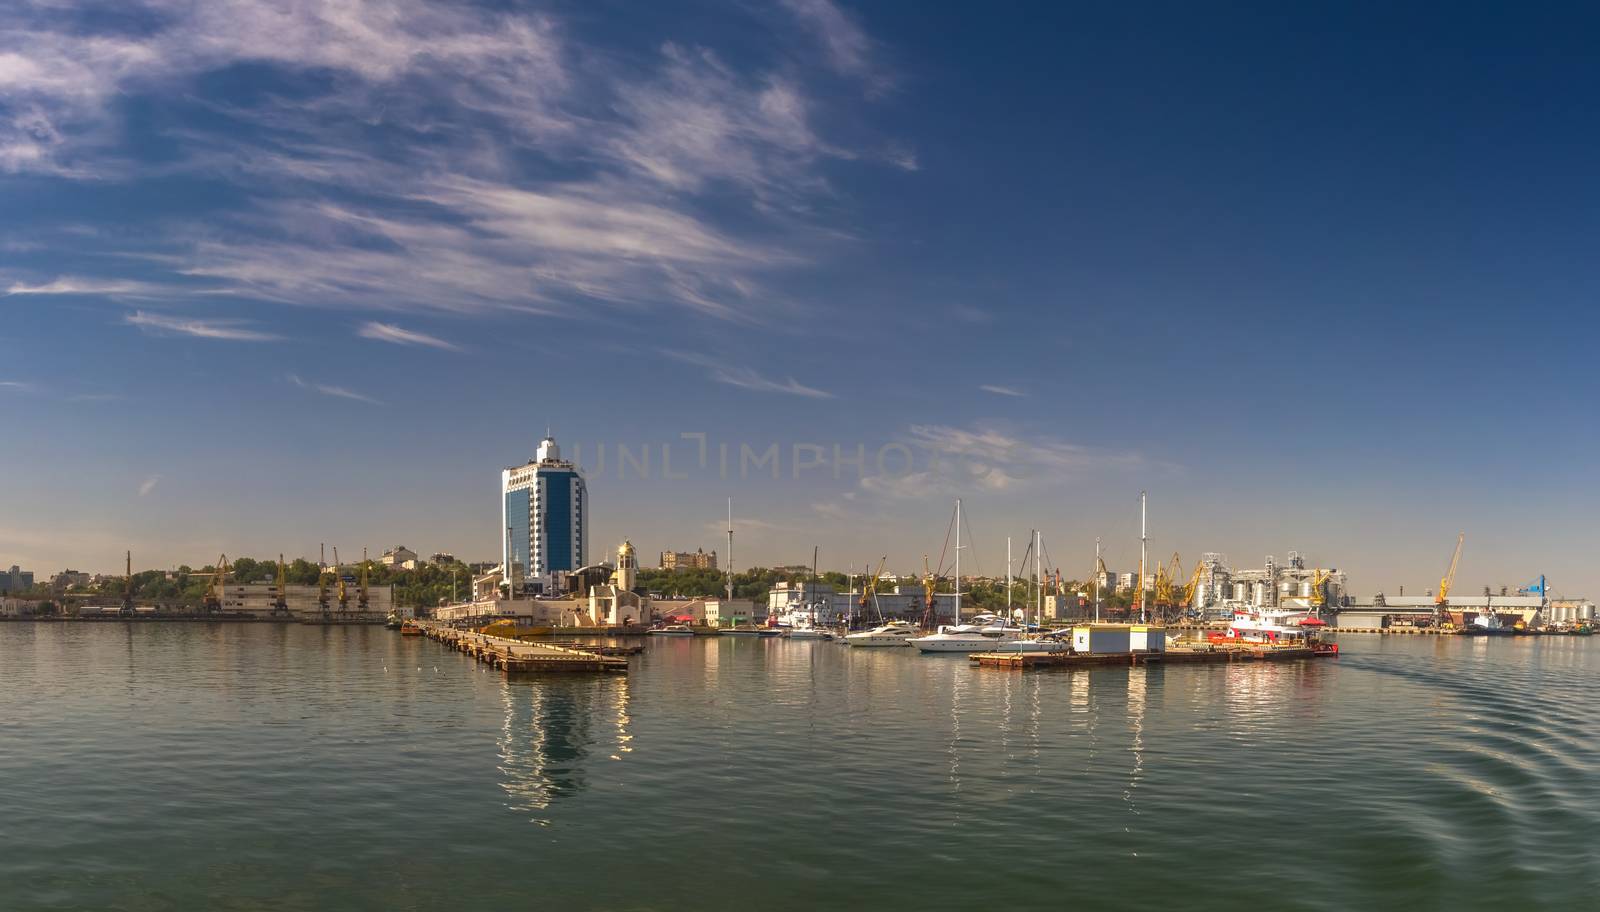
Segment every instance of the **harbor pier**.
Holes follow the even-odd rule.
[[[524,641],[453,628],[433,621],[414,620],[408,622],[425,636],[468,655],[481,662],[508,673],[552,671],[585,672],[628,672],[627,658],[605,653],[615,651],[599,646],[590,648],[578,644],[558,645],[543,643],[533,644]]]

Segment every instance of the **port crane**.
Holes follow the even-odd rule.
[[[131,569],[131,550],[125,553],[125,582],[122,606],[119,613],[126,616],[136,615],[133,598],[133,579]]]
[[[285,615],[289,614],[286,596],[286,570],[283,556],[280,552],[277,568],[275,601],[273,607],[273,615]]]
[[[924,612],[922,623],[924,629],[932,630],[936,628],[938,618],[936,604],[935,590],[937,578],[931,568],[927,554],[924,554]]]
[[[1331,575],[1320,568],[1315,568],[1311,589],[1311,606],[1318,612],[1325,606],[1327,597],[1326,588]]]
[[[203,599],[203,609],[208,614],[220,611],[228,572],[228,563],[225,553],[219,558]]]
[[[881,558],[876,572],[872,574],[869,581],[865,582],[858,604],[859,611],[858,616],[865,620],[870,599],[874,605],[878,585],[886,565],[887,555]],[[880,612],[879,620],[882,620]],[[870,567],[870,562],[866,565]]]
[[[1443,620],[1448,610],[1448,596],[1454,582],[1464,541],[1464,531],[1458,535],[1458,540],[1451,559],[1445,574],[1441,579],[1435,600],[1435,607],[1436,619]]]
[[[1202,576],[1206,568],[1205,562],[1201,561],[1196,564],[1184,588],[1183,602],[1189,611],[1194,611],[1197,606],[1197,596],[1200,590]]]

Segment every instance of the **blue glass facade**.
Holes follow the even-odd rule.
[[[560,470],[540,470],[539,475],[544,482],[544,500],[540,526],[546,543],[546,572],[577,569],[578,564],[574,561],[573,546],[574,533],[573,492],[575,472]]]
[[[530,549],[532,541],[531,528],[531,489],[523,488],[505,493],[505,514],[507,527],[511,530],[509,534],[511,553],[510,557],[514,564],[519,565],[519,579],[525,581],[531,573],[533,566]]]

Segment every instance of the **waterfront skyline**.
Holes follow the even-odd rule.
[[[127,547],[145,567],[253,556],[410,545],[486,560],[499,552],[497,473],[530,457],[547,424],[564,445],[588,446],[595,557],[628,537],[643,552],[721,548],[726,497],[735,499],[735,566],[808,563],[813,544],[835,570],[887,556],[904,573],[939,551],[952,497],[964,496],[976,536],[972,572],[1000,572],[1006,539],[1041,527],[1055,564],[1088,572],[1097,535],[1114,570],[1137,566],[1138,491],[1151,492],[1151,559],[1219,550],[1241,567],[1293,549],[1349,572],[1352,592],[1435,587],[1459,531],[1468,533],[1457,590],[1519,585],[1547,572],[1558,595],[1600,595],[1586,551],[1596,491],[1587,352],[1595,182],[1587,163],[1597,66],[1582,42],[1595,23],[1589,11],[1337,9],[1039,6],[1006,14],[903,3],[664,4],[657,6],[506,3],[145,3],[11,3],[0,14],[0,296],[0,410],[12,428],[0,469],[11,483],[0,529],[0,566],[118,571]],[[781,477],[663,466],[664,446],[697,453],[699,434],[710,444],[781,452]],[[795,470],[796,445],[875,456],[897,443],[923,459],[905,471]],[[649,448],[651,477],[623,475],[618,447]]]

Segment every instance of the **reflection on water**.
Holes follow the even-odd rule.
[[[1136,816],[1140,813],[1134,794],[1139,786],[1144,764],[1144,723],[1146,707],[1146,688],[1150,672],[1148,668],[1129,670],[1125,679],[1127,683],[1127,715],[1131,730],[1131,752],[1132,763],[1123,798],[1129,812]],[[1133,832],[1130,824],[1124,831]]]
[[[500,691],[504,715],[498,743],[502,786],[511,799],[510,808],[533,813],[532,821],[548,826],[548,809],[555,800],[576,794],[589,786],[590,764],[597,754],[615,762],[632,750],[628,711],[628,682],[623,676],[551,678],[515,678],[505,681]]]
[[[0,798],[7,844],[0,854],[0,908],[25,910],[62,908],[503,909],[538,903],[571,910],[703,907],[929,909],[997,906],[1111,908],[1164,905],[1184,909],[1589,909],[1600,886],[1600,728],[1590,694],[1600,670],[1600,639],[1470,640],[1346,637],[1340,659],[1316,662],[1004,672],[905,650],[858,650],[821,642],[655,639],[624,676],[554,675],[509,679],[437,644],[376,630],[264,625],[0,625]],[[1306,847],[1304,866],[1291,857],[1293,893],[1274,878],[1207,877],[1233,845]],[[594,850],[619,834],[675,863],[597,870]]]

